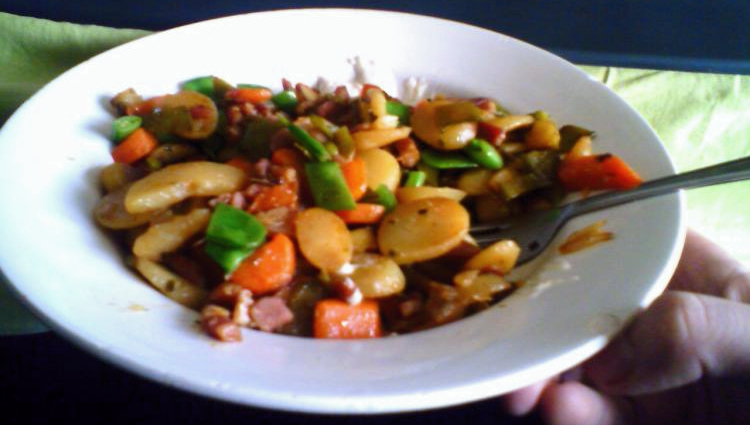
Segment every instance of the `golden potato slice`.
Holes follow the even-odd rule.
[[[375,190],[383,183],[390,191],[395,191],[399,184],[401,177],[401,169],[397,159],[393,155],[386,151],[381,149],[370,149],[358,153],[358,156],[365,162],[367,186],[370,190]]]
[[[132,214],[142,213],[166,208],[178,202],[194,196],[214,196],[229,192],[240,190],[246,185],[247,177],[244,171],[236,167],[224,164],[205,161],[197,161],[170,165],[150,174],[132,184],[125,197],[125,209]]]
[[[191,308],[196,308],[202,305],[208,295],[204,289],[172,272],[156,262],[143,258],[135,258],[133,265],[136,270],[155,288],[171,299],[181,304]]]
[[[350,231],[353,245],[353,251],[355,254],[362,253],[369,251],[377,250],[377,242],[373,228],[368,226],[355,229]]]
[[[396,196],[400,203],[406,203],[422,199],[438,197],[452,199],[460,202],[467,194],[463,191],[455,188],[449,187],[419,186],[421,187],[402,187],[397,189]]]
[[[125,207],[125,199],[129,186],[124,186],[108,194],[101,198],[94,209],[93,214],[97,223],[104,227],[111,229],[126,229],[133,228],[147,223],[159,212],[158,210],[133,214],[127,211]]]
[[[300,250],[306,259],[313,265],[324,271],[332,273],[337,271],[351,260],[353,251],[353,245],[351,236],[347,227],[343,220],[333,212],[320,208],[310,208],[298,213],[295,221],[296,235]]]
[[[408,137],[411,132],[411,128],[406,126],[400,127],[384,127],[381,125],[382,128],[377,128],[357,131],[351,134],[355,144],[356,148],[361,151],[378,148]]]
[[[491,193],[491,191],[488,184],[493,174],[493,171],[485,168],[477,168],[463,172],[459,177],[456,183],[456,187],[470,195],[482,195]]]
[[[495,272],[502,274],[510,272],[515,265],[521,251],[519,245],[513,240],[506,239],[500,240],[485,248],[466,262],[464,268],[470,270],[486,270],[490,269]]]
[[[161,115],[169,114],[171,110],[184,110],[187,120],[177,120],[172,131],[174,134],[187,139],[203,139],[211,135],[215,130],[218,124],[218,110],[213,100],[207,96],[197,92],[186,90],[173,95],[166,96],[161,107]]]
[[[469,215],[465,208],[457,201],[446,198],[426,198],[398,205],[392,212],[385,216],[378,230],[378,242],[381,253],[391,258],[399,264],[407,264],[439,257],[459,245],[469,230]]]
[[[350,276],[353,281],[360,290],[365,298],[382,298],[400,293],[404,288],[406,282],[405,277],[401,269],[395,261],[389,258],[376,254],[358,254],[352,259],[352,263],[355,267],[355,271]]]
[[[133,247],[133,252],[137,257],[141,257],[153,260],[158,260],[163,253],[173,252],[181,246],[189,239],[207,226],[212,212],[207,208],[197,208],[186,214],[173,216],[169,220],[151,225],[145,232],[136,238]]]

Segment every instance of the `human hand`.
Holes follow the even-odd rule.
[[[689,231],[682,256],[667,290],[603,350],[574,372],[580,375],[581,380],[553,379],[524,388],[503,397],[504,406],[511,414],[522,415],[538,408],[545,421],[552,425],[679,424],[750,424],[750,278],[750,272],[713,242],[693,231]]]

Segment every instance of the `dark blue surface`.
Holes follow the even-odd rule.
[[[376,0],[346,1],[304,1],[176,0],[69,0],[63,1],[41,0],[0,0],[0,10],[23,15],[74,22],[158,30],[215,17],[247,12],[297,7],[353,7],[395,10],[441,17],[476,25],[507,34],[539,46],[580,64],[588,64],[696,71],[750,74],[750,0],[630,0],[610,1],[588,0],[567,1],[547,0],[482,0],[380,1]]]

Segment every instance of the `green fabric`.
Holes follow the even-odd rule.
[[[611,88],[642,114],[657,132],[674,160],[679,170],[683,171],[750,155],[750,76],[719,75],[585,66],[584,70]],[[147,35],[147,31],[76,25],[17,16],[0,12],[0,125],[27,98],[47,82],[64,71],[92,56],[117,45]],[[750,267],[750,244],[744,241],[750,233],[750,181],[688,191],[688,223],[722,245]],[[20,314],[18,309],[8,307],[11,302],[0,290],[0,334],[37,329],[34,325],[27,325],[30,317]]]

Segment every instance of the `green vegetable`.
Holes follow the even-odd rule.
[[[322,162],[329,161],[332,159],[330,154],[326,149],[324,145],[316,139],[312,137],[309,133],[299,126],[290,123],[287,127],[297,142],[297,146],[304,152],[308,155],[307,156],[315,161]]]
[[[228,248],[220,244],[209,241],[207,241],[204,247],[204,252],[220,266],[225,273],[229,274],[235,270],[243,260],[251,254],[254,250],[248,250]]]
[[[239,146],[247,153],[250,158],[254,161],[270,157],[271,153],[271,138],[279,129],[283,128],[283,123],[262,119],[252,121],[248,123],[243,134],[242,138],[239,142]]]
[[[503,161],[501,156],[495,147],[487,141],[478,138],[474,138],[463,148],[463,152],[471,159],[482,167],[493,170],[499,170],[503,165]]]
[[[265,241],[267,232],[264,226],[252,215],[241,210],[222,203],[217,205],[210,219],[206,232],[206,244],[203,251],[220,265],[225,272],[230,273],[237,267],[242,260],[248,256]]]
[[[323,132],[328,138],[332,138],[339,127],[322,117],[317,115],[311,115],[310,118],[311,122],[315,127]]]
[[[141,126],[142,122],[142,118],[138,116],[123,116],[114,120],[112,126],[112,138],[115,142],[119,142],[126,138],[130,134]]]
[[[188,90],[195,91],[210,97],[214,96],[214,76],[202,76],[204,77],[199,77],[186,81],[182,86],[182,90]]]
[[[307,178],[316,206],[326,209],[335,211],[342,210],[352,210],[356,208],[356,204],[352,196],[338,162],[307,162],[305,168]]]
[[[409,171],[405,180],[404,187],[418,187],[424,185],[427,175],[424,171]]]
[[[460,153],[448,152],[440,152],[428,149],[424,149],[421,153],[421,161],[427,165],[438,170],[451,169],[456,169],[473,168],[478,166],[478,164]]]
[[[386,209],[387,213],[397,206],[397,200],[393,192],[392,192],[383,184],[381,184],[373,191],[366,197],[368,201],[378,204],[383,205]]]
[[[260,88],[268,89],[266,86],[255,84],[241,83],[237,85],[237,88],[251,88],[255,89]]]
[[[560,151],[564,152],[568,152],[578,140],[579,138],[584,136],[595,137],[595,133],[592,131],[578,126],[572,125],[564,125],[560,130]]]
[[[284,90],[272,96],[271,100],[276,107],[284,111],[289,113],[293,112],[297,105],[298,101],[296,94],[294,90]]]
[[[439,186],[439,171],[436,169],[427,165],[421,160],[417,165],[417,170],[425,173],[425,178],[424,185],[433,186]]]
[[[333,136],[334,142],[338,148],[339,155],[346,159],[350,159],[353,158],[355,151],[355,144],[353,139],[347,127],[345,126],[340,126],[336,131]]]
[[[210,241],[228,248],[248,249],[252,250],[258,247],[265,241],[266,235],[266,230],[262,223],[251,214],[223,203],[219,203],[216,207],[211,216],[206,232],[206,239]]]
[[[386,110],[387,114],[398,116],[400,125],[408,125],[410,121],[410,110],[408,106],[400,102],[394,100],[390,100],[386,102]]]

